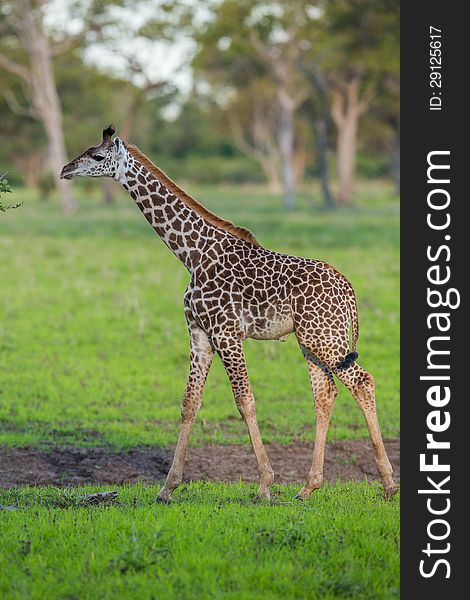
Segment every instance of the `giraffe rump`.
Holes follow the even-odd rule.
[[[169,191],[173,193],[192,210],[212,225],[227,232],[236,237],[252,244],[256,246],[260,246],[252,232],[245,228],[237,226],[230,221],[221,218],[210,211],[181,188],[172,180],[135,146],[131,144],[125,144],[126,148],[132,156],[160,181]]]
[[[347,298],[349,306],[349,310],[351,327],[351,332],[352,350],[354,354],[355,352],[359,335],[359,322],[357,304],[356,296],[352,285],[348,282]]]
[[[346,300],[348,305],[351,331],[351,343],[352,351],[350,352],[336,365],[336,369],[341,370],[348,369],[357,359],[359,355],[356,349],[359,333],[359,323],[357,305],[354,289],[347,279],[345,279],[346,286],[345,290]]]

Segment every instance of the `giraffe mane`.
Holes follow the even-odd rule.
[[[237,226],[230,221],[223,219],[212,212],[205,207],[188,194],[172,180],[133,144],[125,144],[126,148],[133,157],[137,160],[167,188],[171,192],[177,196],[183,203],[212,225],[220,229],[225,231],[238,238],[258,246],[260,245],[253,234],[248,229]]]

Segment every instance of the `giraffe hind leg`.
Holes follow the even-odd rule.
[[[327,434],[335,400],[338,393],[331,370],[324,365],[320,365],[318,359],[311,360],[311,352],[307,354],[303,351],[307,361],[314,400],[316,420],[316,428],[315,443],[311,467],[306,484],[299,492],[296,497],[300,499],[304,499],[308,498],[313,490],[320,488],[323,482],[323,472],[325,451]]]
[[[311,343],[304,344],[299,340],[300,347],[308,360],[314,361],[325,372],[330,371],[335,374],[338,378],[350,391],[364,415],[373,447],[376,465],[384,486],[384,495],[387,500],[396,494],[398,487],[392,478],[393,471],[382,439],[377,416],[375,396],[375,385],[374,378],[366,371],[356,363],[357,353],[353,352],[348,354],[346,349],[348,342],[346,337],[342,346],[342,351],[338,351],[333,354],[330,348],[323,353],[320,348],[313,348]]]
[[[393,471],[385,448],[380,430],[377,416],[375,394],[375,384],[373,376],[366,371],[355,362],[347,368],[340,369],[336,367],[334,371],[336,375],[349,390],[352,394],[359,406],[364,416],[368,428],[374,451],[375,459],[378,472],[383,482],[384,490],[384,495],[386,499],[390,498],[395,495],[398,490],[398,486],[393,479]]]

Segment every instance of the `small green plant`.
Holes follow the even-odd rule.
[[[130,572],[134,573],[151,569],[159,562],[167,560],[171,552],[171,543],[173,536],[165,537],[161,530],[154,532],[151,540],[146,539],[144,535],[140,534],[140,536],[133,527],[132,535],[128,540],[124,540],[125,548],[117,557],[110,561],[109,566],[110,570],[117,569],[122,575]]]
[[[311,541],[311,534],[305,526],[302,520],[297,522],[289,522],[282,526],[278,526],[274,528],[267,528],[263,527],[255,531],[252,537],[257,547],[267,549],[276,546],[282,548],[293,548],[307,544]]]
[[[13,193],[8,181],[5,177],[6,173],[0,176],[0,212],[5,212],[10,209],[14,209],[19,207],[23,203],[19,203],[15,205],[4,205],[1,200],[1,196],[6,193]]]

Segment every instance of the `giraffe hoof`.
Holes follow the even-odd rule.
[[[268,502],[271,498],[271,495],[269,487],[265,486],[260,486],[257,492],[256,498],[261,501],[262,500],[268,500]]]
[[[395,496],[399,489],[399,487],[396,483],[394,486],[384,489],[384,499],[387,500],[391,499],[394,495]]]
[[[268,502],[272,499],[268,490],[267,494],[266,492],[260,493],[259,491],[256,495],[252,496],[252,501],[255,503],[260,503],[268,501]]]
[[[156,502],[162,504],[169,504],[173,501],[170,495],[162,494],[160,495],[159,493],[156,498]]]
[[[262,495],[256,494],[252,499],[253,502],[256,503],[260,503],[269,502],[271,501],[271,497],[268,495]]]

